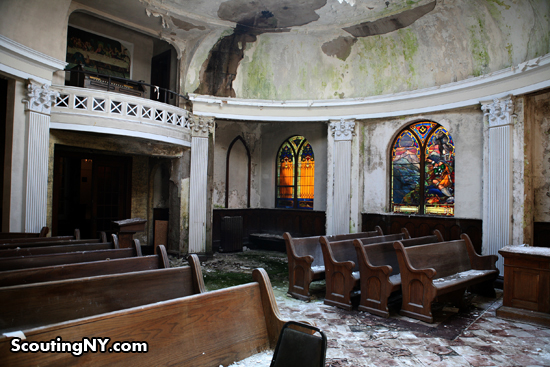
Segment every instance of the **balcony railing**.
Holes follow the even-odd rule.
[[[65,86],[53,86],[60,94],[52,108],[52,112],[65,113],[72,113],[94,117],[100,117],[116,119],[121,119],[142,124],[176,128],[190,130],[189,114],[187,110],[160,102],[155,101],[140,97],[120,93],[103,91],[95,89]]]

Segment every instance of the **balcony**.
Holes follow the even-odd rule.
[[[189,114],[187,110],[167,104],[136,96],[103,90],[78,87],[53,85],[51,89],[60,92],[52,109],[50,128],[54,129],[78,131],[108,134],[141,138],[186,146],[190,146],[191,136]]]

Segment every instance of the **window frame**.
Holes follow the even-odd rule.
[[[452,214],[448,214],[426,213],[426,149],[434,133],[440,128],[444,129],[452,141],[453,157],[455,157],[456,149],[451,133],[442,125],[435,121],[424,119],[409,123],[400,129],[392,140],[389,151],[389,172],[390,176],[389,187],[389,212],[392,214],[413,215],[420,216],[424,215],[436,217],[455,217],[455,202],[452,203],[453,207]],[[420,150],[419,169],[419,197],[418,212],[414,213],[410,212],[395,212],[394,205],[393,199],[394,193],[393,184],[394,186],[394,169],[393,152],[397,141],[405,131],[410,132],[416,140]],[[431,123],[435,124],[423,140],[411,126],[422,123]],[[455,197],[454,189],[455,185],[454,173],[456,160],[453,158],[453,197]]]
[[[275,208],[286,209],[313,210],[313,197],[311,207],[300,207],[299,193],[299,186],[298,181],[299,168],[301,161],[299,155],[303,150],[306,144],[312,145],[304,135],[292,135],[284,140],[279,146],[276,152],[275,161]],[[279,188],[287,186],[279,184],[280,172],[279,174],[280,165],[279,158],[281,151],[286,143],[291,147],[294,160],[294,176],[293,185],[287,187],[292,187],[293,197],[288,199],[293,201],[293,207],[283,206],[279,206]],[[296,150],[291,140],[297,137],[302,138],[302,140]],[[313,158],[315,154],[311,146]]]

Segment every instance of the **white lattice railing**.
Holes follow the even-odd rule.
[[[84,88],[60,86],[55,86],[51,88],[60,92],[60,94],[52,108],[52,112],[70,112],[92,116],[119,119],[139,123],[159,125],[165,127],[170,127],[186,129],[190,128],[188,111],[174,106],[144,98],[117,93]]]

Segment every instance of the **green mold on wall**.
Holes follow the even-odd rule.
[[[276,89],[273,84],[274,74],[272,68],[269,51],[269,43],[264,40],[259,42],[253,54],[252,59],[248,62],[245,70],[247,83],[242,92],[244,98],[261,99],[278,98]]]
[[[472,26],[469,28],[470,38],[470,42],[471,52],[473,64],[473,75],[478,76],[482,75],[487,70],[489,66],[490,58],[488,50],[485,42],[482,38],[486,33],[484,21],[483,19],[477,19],[477,24]]]

